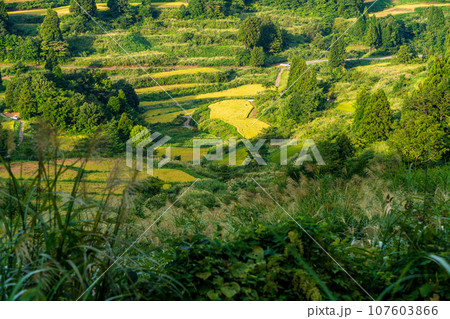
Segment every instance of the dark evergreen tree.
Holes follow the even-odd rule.
[[[0,36],[9,33],[7,32],[8,28],[9,18],[4,1],[5,0],[0,0]]]
[[[32,61],[34,62],[39,60],[40,55],[40,42],[38,39],[28,37],[25,45],[26,49],[25,58],[28,61]]]
[[[430,44],[434,46],[435,50],[442,53],[444,49],[444,44],[447,31],[446,19],[445,19],[442,8],[433,6],[429,8],[427,23],[427,40]]]
[[[390,52],[396,52],[399,46],[403,43],[404,29],[404,24],[400,22],[391,15],[386,18],[380,22],[381,46],[386,50]]]
[[[359,120],[359,123],[355,123],[355,127],[357,128],[357,132],[364,142],[371,143],[386,139],[391,128],[392,118],[392,113],[389,102],[385,93],[383,90],[378,90],[367,99],[362,116]]]
[[[261,20],[257,17],[251,16],[244,20],[241,24],[238,34],[238,39],[244,43],[245,48],[253,49],[258,43],[260,39],[261,33]]]
[[[95,17],[97,14],[97,7],[95,1],[96,0],[71,0],[70,5],[70,12],[71,12],[76,16],[90,16]]]
[[[62,41],[63,39],[62,34],[60,28],[60,21],[56,11],[55,11],[51,9],[47,9],[47,13],[42,24],[41,23],[40,32],[40,36],[43,41]]]
[[[362,35],[366,34],[368,20],[367,13],[365,13],[365,14],[361,16],[350,30],[353,40],[359,42],[364,41]]]
[[[417,56],[417,55],[414,49],[411,47],[407,45],[402,45],[398,51],[395,57],[395,61],[398,63],[409,64],[407,63],[412,63]]]
[[[3,84],[2,75],[0,71],[0,90],[3,90]]]
[[[346,49],[344,38],[342,37],[338,39],[337,39],[335,35],[332,42],[333,44],[330,49],[328,64],[329,64],[330,68],[334,69],[345,65],[345,61]]]
[[[447,136],[438,123],[431,116],[415,111],[406,111],[402,113],[400,122],[394,125],[394,131],[389,140],[390,144],[400,153],[405,160],[412,162],[438,161],[447,150],[445,141]]]
[[[288,83],[289,93],[301,92],[316,91],[318,87],[318,84],[315,72],[308,67],[303,59],[299,57],[295,57],[292,62],[289,74]]]
[[[107,3],[108,8],[110,9],[111,13],[113,16],[117,16],[121,15],[126,12],[130,5],[128,0],[108,0]]]
[[[28,81],[24,81],[26,82],[22,85],[18,99],[17,107],[20,113],[21,118],[25,119],[26,120],[31,118],[37,115],[37,104],[34,96],[32,92],[29,84]]]
[[[447,33],[447,34],[445,42],[445,56],[448,57],[450,56],[450,28]]]
[[[283,43],[281,31],[280,27],[273,22],[269,17],[265,17],[261,20],[260,31],[260,37],[258,41],[258,46],[263,47],[265,52],[272,54],[280,52],[282,49]]]
[[[320,92],[314,91],[309,91],[305,92],[296,92],[292,94],[286,99],[285,103],[282,108],[282,120],[284,125],[297,124],[301,124],[308,123],[312,117],[312,113],[318,110],[322,102],[320,96]]]
[[[356,131],[359,130],[359,126],[362,120],[367,102],[370,95],[364,88],[358,92],[356,101],[355,106],[355,111],[353,125]]]
[[[374,21],[371,21],[368,28],[366,37],[366,41],[369,46],[373,49],[378,49],[382,44],[381,36],[380,32],[380,28],[378,23]]]
[[[134,125],[133,121],[128,117],[126,113],[123,113],[120,118],[119,122],[118,123],[118,130],[120,139],[124,142],[128,140],[130,138],[130,134],[132,129]]]
[[[58,64],[58,58],[55,52],[51,47],[45,58],[45,68],[48,70],[52,71],[54,67],[56,67]]]

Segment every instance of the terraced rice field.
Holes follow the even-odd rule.
[[[239,87],[217,92],[201,94],[197,95],[186,96],[174,99],[178,102],[187,102],[196,100],[211,99],[227,98],[244,97],[251,97],[255,96],[260,93],[264,92],[266,89],[260,84],[251,84],[245,85]],[[169,103],[174,103],[172,99],[168,100],[154,101],[144,101],[140,103],[140,107],[146,107],[150,106],[161,105]]]
[[[169,91],[180,89],[189,88],[193,87],[198,86],[198,84],[194,84],[188,83],[186,84],[163,85],[164,90]],[[135,90],[137,94],[146,94],[150,93],[161,92],[162,91],[161,87],[157,86],[155,86],[151,87],[139,88]]]
[[[382,11],[373,14],[377,17],[385,17],[389,15],[395,15],[408,13],[412,13],[414,12],[416,8],[420,8],[434,6],[442,7],[445,6],[450,6],[450,3],[413,3],[411,4],[404,4],[398,5],[394,7],[388,8]]]
[[[191,75],[201,73],[215,73],[219,71],[219,69],[208,67],[204,67],[200,68],[191,68],[160,72],[151,74],[152,77],[156,79],[161,78],[170,77],[170,76]],[[143,75],[147,77],[149,76],[145,75]]]
[[[87,192],[90,193],[103,193],[97,191],[106,189],[107,182],[114,174],[114,180],[125,184],[132,179],[135,171],[127,167],[124,159],[107,159],[97,159],[89,161],[85,167],[86,173],[82,180],[90,187],[96,188]],[[181,170],[165,168],[154,169],[154,176],[166,182],[187,182],[195,180],[195,177]],[[35,178],[38,166],[38,162],[24,162],[20,163],[13,163],[11,169],[16,178],[29,179]],[[75,159],[69,159],[64,162],[63,172],[58,178],[70,191],[73,181],[77,175],[77,168],[81,163]],[[9,178],[9,174],[3,166],[0,169],[0,178]],[[143,172],[139,172],[137,176],[137,180],[148,178],[145,167]],[[50,177],[54,176],[55,165],[50,164],[48,167],[48,173]],[[56,169],[60,168],[63,161],[59,161]],[[179,150],[181,155],[186,150]]]
[[[171,122],[179,115],[192,115],[196,109],[189,109],[185,111],[180,109],[179,107],[170,107],[168,108],[161,108],[148,110],[147,112],[143,114],[143,116],[146,121],[147,122],[151,124],[160,123],[167,123]]]
[[[171,147],[171,158],[174,159],[174,157],[180,156],[180,161],[185,162],[192,162],[193,160],[193,148],[183,147]],[[166,147],[162,147],[157,149],[156,156],[160,157],[166,153]],[[203,157],[208,151],[209,150],[205,148],[201,148],[203,149],[200,149],[200,155]]]
[[[226,100],[210,105],[210,119],[219,119],[237,128],[238,132],[245,138],[251,138],[257,136],[264,129],[269,127],[269,125],[261,121],[249,117],[254,107],[248,100]]]
[[[10,15],[45,15],[47,10],[48,9],[33,9],[29,10],[25,10],[11,11],[7,13]],[[183,5],[188,6],[188,2],[176,1],[174,2],[156,2],[152,3],[152,6],[160,8],[177,8]],[[59,14],[57,15],[63,15],[70,14],[69,10],[70,6],[62,6],[53,9]],[[101,11],[108,10],[107,3],[97,3],[97,9]],[[137,6],[142,3],[134,2],[129,4],[133,6]]]

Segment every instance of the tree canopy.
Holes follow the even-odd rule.
[[[97,14],[97,7],[95,1],[96,0],[71,0],[70,5],[70,10],[74,15],[79,16],[77,15],[85,16],[89,15],[95,17]]]
[[[55,11],[51,9],[47,9],[47,13],[42,24],[41,23],[40,32],[40,36],[43,41],[62,41],[63,39],[62,34],[60,28],[60,21],[56,11]]]
[[[354,126],[358,134],[363,141],[367,143],[372,143],[386,139],[391,129],[392,123],[392,118],[393,114],[391,109],[390,104],[384,91],[380,89],[373,94],[365,97],[361,96],[359,97],[363,104],[358,106],[358,114],[354,121]]]

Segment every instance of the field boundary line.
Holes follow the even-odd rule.
[[[373,300],[371,301],[376,301],[372,296],[372,295],[367,292],[342,266],[329,254],[327,250],[323,248],[323,246],[319,244],[315,238],[311,235],[302,227],[300,223],[299,223],[288,213],[286,209],[279,204],[266,190],[267,189],[263,188],[252,176],[252,180],[268,195],[270,199],[288,215],[301,229],[321,250],[325,252],[327,256],[333,260],[338,266],[341,270],[343,270],[352,281],[366,294]]]
[[[94,23],[98,25],[103,32],[116,43],[129,58],[133,60],[138,67],[143,71],[153,80],[155,84],[161,88],[170,98],[170,99],[174,101],[176,105],[180,108],[188,115],[188,113],[185,108],[183,108],[179,102],[175,100],[173,96],[158,83],[155,78],[152,77],[150,73],[148,73],[145,69],[134,57],[130,55],[128,51],[124,49],[122,45],[119,44],[117,40],[110,35],[88,12],[79,4],[78,0],[73,0],[84,12]],[[199,123],[194,119],[193,119],[196,124],[199,125]]]
[[[285,90],[282,93],[269,107],[265,109],[263,113],[257,118],[255,120],[252,124],[253,125],[269,110],[291,89],[297,82],[299,80],[303,77],[303,75],[310,71],[312,63],[311,65],[307,65],[307,69]],[[325,52],[323,52],[317,60],[320,60],[348,31],[367,13],[379,0],[375,0],[358,18],[355,22],[354,22],[331,44]]]
[[[115,265],[133,246],[149,231],[151,227],[157,223],[179,200],[190,190],[199,179],[198,177],[172,204],[143,232],[134,242],[125,249],[120,256],[116,258],[112,264],[90,285],[75,301],[79,301],[92,287],[96,285],[99,280],[109,271],[111,267]]]

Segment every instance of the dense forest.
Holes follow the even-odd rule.
[[[450,159],[450,6],[448,2],[329,0],[199,0],[172,2],[113,0],[70,0],[0,2],[0,300],[287,300],[310,301],[333,300],[450,300],[448,282],[450,271],[448,230]],[[139,154],[128,159],[130,147],[148,154],[157,146],[154,161],[139,168]],[[196,140],[211,140],[211,144],[195,149]],[[159,137],[169,138],[160,146]],[[290,144],[275,144],[290,139]]]

